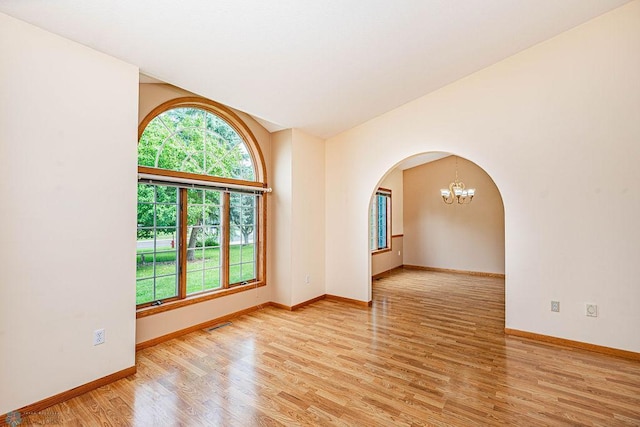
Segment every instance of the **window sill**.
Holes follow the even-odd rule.
[[[161,305],[144,307],[136,311],[136,318],[140,318],[176,309],[225,296],[246,291],[260,287],[266,286],[266,283],[258,281],[242,285],[234,286],[230,288],[218,290],[202,294],[193,295],[183,299],[166,302]]]
[[[382,249],[374,251],[371,252],[372,255],[376,255],[384,253],[389,252],[393,249],[390,248],[386,248]]]

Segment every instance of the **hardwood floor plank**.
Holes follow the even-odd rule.
[[[211,331],[197,331],[137,352],[137,374],[52,407],[41,414],[25,414],[23,425],[35,425],[55,415],[58,424],[68,425],[303,426],[331,425],[350,426],[510,426],[640,426],[640,362],[504,334],[504,280],[499,278],[399,269],[374,282],[371,309],[333,299],[323,299],[291,312],[268,306],[232,320],[230,325]]]

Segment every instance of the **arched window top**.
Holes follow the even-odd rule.
[[[260,173],[257,173],[254,156],[245,140],[253,137],[248,130],[242,127],[242,123],[230,111],[220,109],[210,105],[205,106],[177,100],[159,107],[160,111],[153,111],[143,123],[144,127],[140,136],[138,147],[138,165],[141,166],[194,174],[248,181],[260,181]]]

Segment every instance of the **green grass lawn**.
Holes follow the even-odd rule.
[[[152,249],[139,249],[136,259],[137,269],[136,303],[140,304],[171,297],[177,295],[177,274],[176,251],[168,248],[167,252],[157,252],[155,259],[155,298],[153,293],[154,287],[154,266]],[[187,261],[187,294],[191,294],[220,288],[220,248],[196,248],[194,254],[194,261]],[[250,245],[234,245],[230,247],[230,254],[229,283],[237,283],[255,278],[253,258],[254,254],[254,244]]]

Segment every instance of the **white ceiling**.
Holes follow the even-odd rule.
[[[329,137],[355,126],[623,4],[629,0],[223,0],[120,0],[98,1],[61,0],[0,0],[0,11],[138,66],[142,73],[244,111],[262,120],[270,130],[293,127],[320,137]]]

